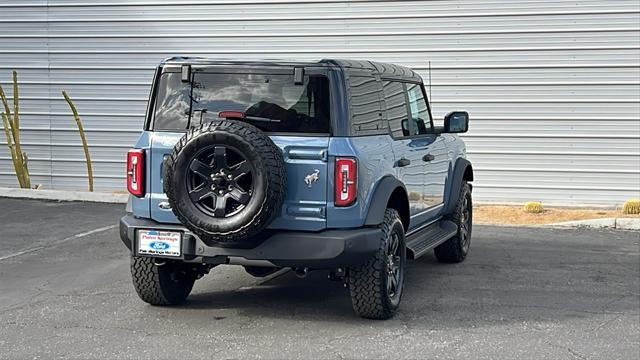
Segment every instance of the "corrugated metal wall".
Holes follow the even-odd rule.
[[[164,57],[178,54],[215,57],[319,59],[325,57],[360,58],[399,63],[413,67],[427,79],[427,59],[432,61],[434,115],[439,119],[451,109],[466,109],[472,114],[472,130],[464,136],[476,170],[476,199],[495,201],[543,200],[549,203],[578,204],[615,204],[640,193],[640,6],[638,1],[479,1],[265,1],[25,0],[0,0],[0,82],[9,91],[10,69],[18,69],[22,87],[23,144],[31,159],[33,180],[49,188],[86,188],[82,147],[70,112],[59,91],[68,89],[82,114],[91,147],[98,190],[123,189],[123,161],[126,149],[134,142],[141,127],[153,68]],[[0,186],[16,186],[4,138],[0,152]]]

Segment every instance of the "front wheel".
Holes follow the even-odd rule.
[[[468,253],[470,246],[472,226],[472,217],[473,211],[472,204],[471,189],[468,183],[463,182],[454,213],[445,217],[457,224],[458,230],[455,236],[435,248],[434,251],[436,257],[439,262],[450,263],[458,263],[464,261]]]
[[[190,293],[194,284],[196,278],[193,271],[185,263],[161,260],[145,257],[131,257],[131,271],[133,284],[138,295],[142,300],[152,305],[175,305],[183,303]]]
[[[406,251],[404,229],[397,210],[392,209],[386,209],[383,223],[380,225],[382,235],[377,253],[361,266],[349,268],[348,281],[353,308],[359,316],[372,319],[390,319],[398,309],[403,290],[406,265]]]

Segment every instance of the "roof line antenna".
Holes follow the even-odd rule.
[[[432,83],[431,66],[431,62],[432,61],[428,60],[428,66],[429,88],[429,92],[428,96],[431,98],[431,102],[433,102]]]

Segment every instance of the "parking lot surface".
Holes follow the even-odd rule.
[[[313,272],[305,279],[298,279],[289,272],[266,281],[246,275],[241,267],[221,266],[197,283],[186,305],[170,308],[152,307],[138,300],[130,281],[128,252],[118,238],[117,219],[125,212],[122,205],[48,202],[0,198],[0,357],[5,358],[461,358],[522,358],[585,359],[598,358],[637,359],[640,353],[640,234],[632,232],[475,226],[469,258],[463,264],[447,265],[437,263],[432,255],[410,262],[407,285],[399,314],[390,321],[363,320],[353,315],[347,291],[341,283],[328,281],[324,272]]]

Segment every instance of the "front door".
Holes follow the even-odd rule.
[[[449,160],[447,150],[444,139],[441,135],[435,134],[431,116],[422,85],[413,83],[406,83],[407,95],[411,120],[409,129],[413,142],[413,147],[420,153],[423,167],[423,181],[422,204],[426,217],[431,218],[435,215],[431,212],[437,212],[443,203],[446,179],[448,175]]]

